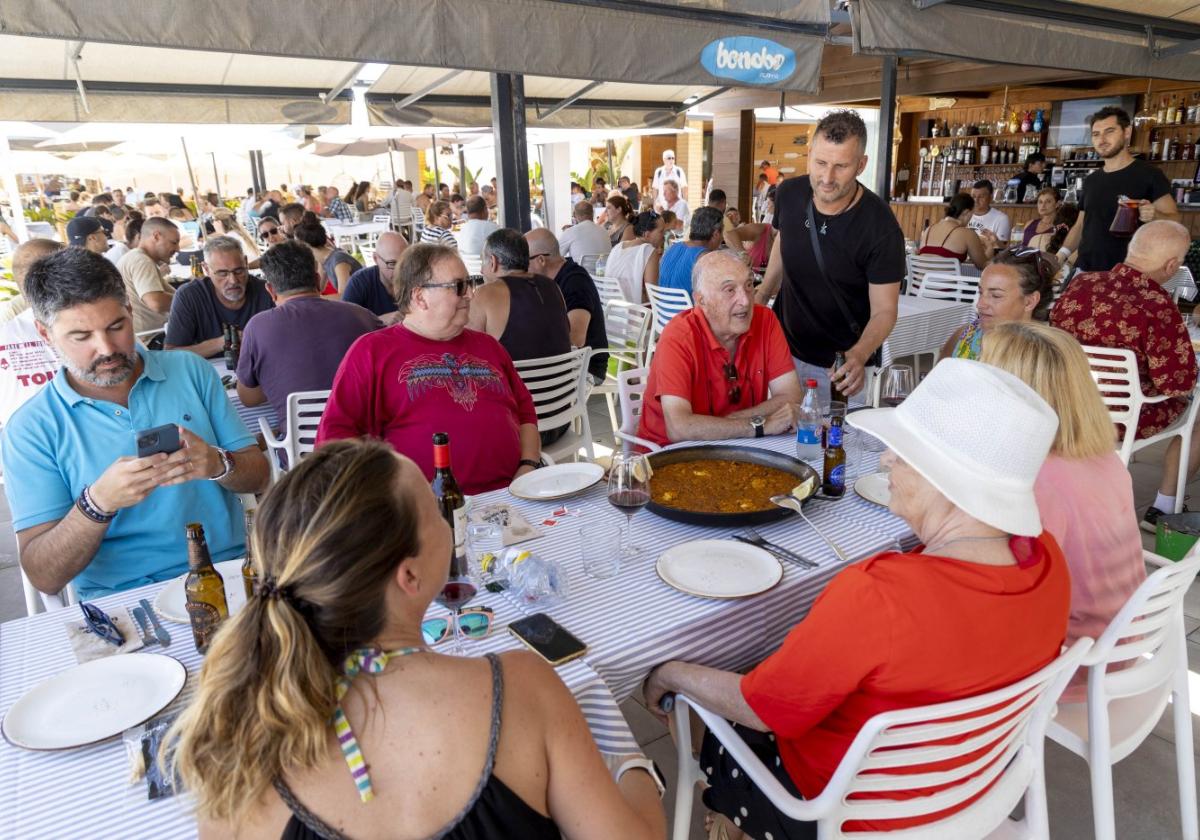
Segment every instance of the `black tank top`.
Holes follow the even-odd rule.
[[[569,325],[564,300],[554,281],[544,276],[526,275],[501,277],[509,291],[510,299],[509,312],[505,330],[499,340],[514,361],[552,356],[567,352],[571,349]]]
[[[492,676],[493,695],[489,743],[484,768],[474,793],[460,812],[443,829],[431,836],[431,840],[486,840],[490,838],[519,837],[525,840],[559,840],[561,834],[552,819],[538,813],[492,773],[499,736],[503,691],[503,676],[498,658],[493,654],[487,654]],[[276,779],[273,785],[293,814],[284,829],[281,840],[349,840],[346,836],[311,813],[300,803],[282,779]]]

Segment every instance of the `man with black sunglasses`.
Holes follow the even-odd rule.
[[[344,301],[360,305],[375,314],[386,324],[394,323],[398,317],[393,280],[397,265],[408,245],[407,241],[397,232],[390,231],[381,234],[377,242],[373,264],[356,271],[351,275],[342,296]]]
[[[658,341],[647,381],[638,436],[660,445],[685,440],[713,440],[781,434],[792,430],[801,391],[783,331],[771,310],[754,304],[753,277],[748,267],[728,250],[705,254],[696,261],[691,284],[696,306],[670,320]]]

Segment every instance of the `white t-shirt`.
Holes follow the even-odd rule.
[[[686,176],[683,170],[677,165],[657,167],[654,174],[652,184],[652,188],[657,195],[661,195],[662,185],[665,180],[674,180],[678,183],[680,196],[687,186]]]
[[[406,225],[410,223],[414,198],[413,194],[409,190],[395,188],[389,203],[389,210],[393,224],[401,224]]]
[[[27,309],[0,327],[0,427],[7,424],[12,414],[26,401],[37,393],[58,371],[60,363],[52,348],[41,339],[37,332],[32,309]]]
[[[130,249],[124,242],[114,242],[104,255],[114,266],[118,265],[120,260]]]
[[[480,255],[486,239],[491,233],[499,229],[499,225],[489,220],[481,219],[468,219],[464,224],[456,236],[459,252],[464,255],[476,257]]]
[[[1006,243],[1009,239],[1011,228],[1011,221],[1007,214],[992,206],[987,213],[982,215],[972,214],[968,222],[968,227],[977,232],[985,229],[990,230],[995,234],[1000,243]]]
[[[569,257],[577,263],[581,263],[583,256],[591,254],[600,255],[608,254],[612,248],[609,234],[592,220],[582,220],[559,235],[559,244],[560,252],[563,257]]]
[[[690,210],[686,201],[680,198],[673,204],[667,207],[664,200],[662,203],[664,209],[675,213],[676,217],[684,224],[685,231],[690,222]]]

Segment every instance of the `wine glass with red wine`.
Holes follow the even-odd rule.
[[[892,365],[886,369],[881,391],[881,402],[883,406],[895,408],[901,404],[911,392],[914,386],[913,369],[907,365]]]
[[[458,610],[474,598],[477,592],[477,584],[465,554],[460,555],[456,552],[452,557],[448,578],[442,589],[435,599],[440,604],[449,610],[454,637],[453,645],[456,653],[464,654],[461,638]]]
[[[632,544],[631,531],[631,521],[634,514],[650,501],[650,466],[645,456],[640,454],[617,452],[612,457],[612,463],[609,473],[607,498],[612,505],[626,514],[627,520],[621,554],[625,557],[633,557],[641,552],[640,548]]]

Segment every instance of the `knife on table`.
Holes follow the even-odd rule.
[[[143,598],[139,602],[140,606],[144,609],[155,630],[155,634],[160,644],[164,647],[168,647],[171,641],[170,636],[160,621],[155,611],[149,601]]]

